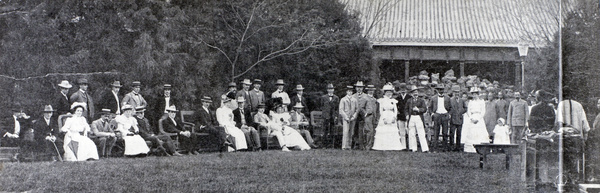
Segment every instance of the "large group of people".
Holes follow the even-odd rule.
[[[277,89],[270,96],[261,91],[262,80],[245,79],[240,82],[243,86],[239,91],[235,82],[229,83],[229,89],[219,98],[220,104],[213,109],[213,98],[206,96],[201,97],[202,108],[194,110],[194,124],[185,123],[177,116],[179,101],[171,95],[171,84],[163,84],[163,92],[154,103],[147,102],[141,94],[141,81],[131,82],[131,91],[123,96],[120,94],[121,82],[116,80],[109,85],[111,89],[96,104],[88,89],[88,81],[82,78],[77,81],[78,90],[68,97],[69,91],[73,86],[66,80],[59,82],[60,91],[50,105],[45,105],[40,120],[27,121],[28,116],[18,107],[13,109],[13,120],[2,128],[2,146],[21,146],[49,156],[70,161],[96,160],[102,157],[114,156],[115,147],[121,147],[123,155],[133,157],[145,156],[153,152],[168,156],[180,156],[184,154],[198,154],[202,133],[208,134],[222,151],[260,151],[266,148],[260,138],[274,137],[282,151],[308,150],[322,146],[334,146],[335,130],[341,124],[341,150],[388,150],[432,152],[455,151],[475,152],[474,145],[483,143],[518,144],[529,133],[538,133],[553,130],[558,121],[562,123],[567,122],[584,132],[590,131],[583,122],[574,122],[573,118],[559,115],[556,120],[557,108],[561,110],[563,102],[557,103],[551,94],[543,90],[531,93],[527,99],[523,99],[521,93],[512,91],[512,87],[471,76],[456,79],[451,72],[440,81],[437,76],[424,76],[428,73],[422,73],[406,82],[385,83],[380,90],[373,85],[365,85],[362,80],[345,87],[345,95],[341,98],[335,95],[335,88],[332,83],[327,85],[325,94],[309,102],[304,94],[302,85],[296,85],[294,95],[286,93],[284,80],[278,79],[275,83]],[[315,141],[311,133],[310,114],[306,104],[318,104],[312,110],[320,112],[321,126],[324,134]],[[69,115],[63,120],[58,119],[59,115]],[[34,138],[25,137],[30,130]],[[569,105],[579,104],[571,101]],[[63,124],[58,128],[58,121]]]

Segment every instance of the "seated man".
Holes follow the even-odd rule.
[[[0,133],[2,135],[1,144],[2,147],[17,147],[19,146],[21,129],[23,128],[24,130],[23,124],[25,124],[25,122],[23,118],[24,112],[23,114],[20,108],[13,108],[12,111],[13,113],[11,117],[6,122],[6,126],[5,128],[1,128]]]
[[[215,138],[215,143],[221,147],[221,151],[227,151],[227,147],[232,145],[232,143],[227,141],[227,135],[225,132],[225,128],[219,126],[217,122],[216,116],[212,110],[211,112],[210,106],[212,103],[212,99],[207,96],[203,96],[202,100],[202,109],[195,111],[194,117],[197,117],[193,120],[196,120],[196,125],[199,129],[204,131],[210,134]]]
[[[291,116],[291,120],[290,127],[294,128],[295,129],[305,138],[307,142],[312,148],[316,148],[315,144],[314,146],[314,141],[311,136],[310,131],[306,129],[309,124],[308,120],[305,115],[301,113],[303,108],[302,104],[298,103],[293,107],[294,111],[290,112]]]
[[[41,157],[48,158],[50,157],[52,161],[61,160],[63,159],[59,156],[62,154],[58,147],[62,147],[62,139],[59,135],[59,131],[58,126],[55,119],[51,118],[54,112],[54,110],[51,105],[44,106],[43,116],[34,123],[33,127],[34,133],[34,137],[36,144],[36,151]],[[57,143],[60,141],[60,144]]]
[[[198,140],[197,136],[190,131],[184,127],[183,123],[178,119],[176,117],[177,110],[175,106],[171,106],[165,110],[168,112],[168,117],[161,121],[164,131],[168,133],[177,133],[179,137],[179,141],[181,145],[181,148],[187,151],[189,155],[194,154],[194,155],[198,154],[196,149],[198,145]]]
[[[146,108],[142,106],[135,107],[136,111],[135,117],[138,123],[139,134],[143,139],[147,141],[151,141],[155,147],[156,147],[161,151],[168,156],[174,155],[175,156],[180,156],[183,154],[178,153],[175,146],[172,141],[171,137],[164,135],[159,136],[154,133],[149,123],[148,119],[144,117]]]
[[[257,125],[257,127],[261,127],[266,129],[269,137],[274,135],[277,139],[279,144],[282,149],[282,151],[290,151],[287,146],[285,142],[285,139],[282,132],[274,132],[270,129],[271,125],[270,124],[270,120],[269,116],[264,113],[265,111],[265,105],[260,103],[257,107],[258,111],[257,112],[254,116],[254,121]]]
[[[113,117],[110,109],[102,109],[100,112],[100,118],[92,122],[90,126],[92,131],[91,137],[97,145],[99,156],[104,157],[110,157],[112,150],[115,145],[117,141],[117,137],[114,131],[110,126],[110,123]]]
[[[234,120],[236,124],[235,126],[243,131],[248,145],[252,150],[256,151],[261,148],[260,137],[258,131],[254,127],[253,119],[249,108],[245,108],[245,100],[243,96],[237,98],[238,108],[233,111],[234,116]]]

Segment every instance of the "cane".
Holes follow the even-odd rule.
[[[59,151],[55,143],[55,141],[51,141],[57,153],[59,161],[62,162],[63,162],[62,156],[61,156]]]

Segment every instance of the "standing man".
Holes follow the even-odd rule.
[[[90,126],[92,131],[93,136],[95,136],[94,141],[98,147],[99,156],[104,157],[110,157],[112,152],[113,147],[115,146],[117,139],[116,135],[114,131],[110,126],[112,110],[110,109],[103,109],[99,112],[101,117],[97,120],[93,121]]]
[[[219,126],[216,117],[215,113],[209,108],[212,103],[212,99],[208,96],[204,96],[201,100],[202,104],[202,109],[196,111],[194,116],[196,121],[196,126],[210,134],[215,138],[215,143],[221,147],[220,151],[227,151],[227,146],[233,145],[229,142],[227,142],[227,135],[225,132],[225,128]]]
[[[498,94],[497,98],[495,102],[496,114],[499,117],[497,118],[502,118],[506,120],[509,106],[509,101],[508,103],[506,99],[505,101],[505,97],[502,91],[499,91]]]
[[[343,127],[342,146],[342,150],[350,150],[352,147],[352,138],[354,133],[354,129],[356,121],[356,118],[358,114],[357,103],[356,99],[353,95],[353,90],[354,90],[353,86],[347,86],[346,96],[340,100],[339,111],[342,118]]]
[[[440,129],[441,127],[442,136],[443,138],[441,147],[441,151],[448,151],[451,149],[448,145],[448,129],[450,118],[450,114],[448,113],[451,107],[450,97],[444,93],[445,87],[439,83],[436,87],[437,94],[431,97],[430,100],[431,102],[429,106],[430,108],[429,110],[432,114],[432,118],[434,123],[433,128],[434,133],[433,146],[434,151],[440,151],[438,144]]]
[[[169,84],[164,84],[163,87],[163,92],[162,96],[158,97],[155,103],[154,104],[154,112],[152,116],[151,114],[150,120],[157,125],[158,125],[158,120],[163,118],[167,118],[168,116],[166,109],[171,106],[175,106],[179,105],[176,98],[173,96],[172,91],[172,86]]]
[[[376,89],[374,85],[368,85],[366,89],[367,93],[365,105],[364,110],[364,124],[359,131],[359,141],[361,145],[359,148],[369,150],[373,147],[374,139],[374,128],[375,124],[373,120],[377,120],[376,115],[378,112],[377,100],[374,96],[375,89]]]
[[[463,118],[463,114],[467,112],[467,105],[461,96],[461,90],[459,85],[453,85],[452,87],[453,95],[451,100],[449,113],[450,115],[450,136],[449,138],[450,146],[455,151],[460,151],[461,138],[462,130]]]
[[[139,106],[140,107],[145,107],[147,106],[147,102],[146,101],[140,93],[139,93],[141,89],[141,84],[139,81],[135,81],[131,83],[133,88],[131,92],[125,95],[125,96],[122,103],[123,106],[127,104],[131,105],[133,108],[134,109]]]
[[[291,99],[291,104],[295,104],[300,103],[303,107],[307,107],[306,99],[303,95],[303,93],[304,87],[300,84],[298,85],[297,85],[295,89],[296,91],[296,95],[293,95]],[[307,115],[308,113],[307,108],[302,108],[301,110],[300,108],[302,114]]]
[[[429,150],[424,128],[423,119],[423,114],[427,111],[427,107],[424,100],[418,97],[419,93],[419,88],[413,85],[413,87],[411,90],[412,99],[407,102],[406,114],[410,115],[407,120],[409,140],[409,148],[414,152],[418,151],[417,144],[416,135],[418,134],[422,152],[428,152]]]
[[[234,97],[237,92],[237,86],[235,82],[230,82],[228,85],[228,91],[224,94],[227,95],[229,93],[234,93]]]
[[[283,79],[278,79],[276,82],[277,89],[276,91],[272,93],[271,98],[281,98],[283,106],[286,111],[289,110],[288,107],[288,106],[291,102],[289,95],[284,91],[284,87],[285,83],[284,83]]]
[[[251,107],[251,111],[253,112],[257,112],[258,110],[258,105],[261,104],[265,104],[266,102],[266,98],[264,92],[260,90],[260,89],[262,82],[260,79],[255,79],[254,81],[253,88],[250,92],[250,100],[249,102]]]
[[[119,94],[119,91],[122,86],[120,82],[121,81],[115,81],[109,86],[111,87],[111,91],[105,94],[103,98],[104,102],[101,104],[102,108],[108,109],[113,113],[117,115],[120,115],[121,111],[121,103],[120,105],[121,98]]]
[[[250,87],[252,84],[249,79],[244,79],[242,82],[243,87],[241,91],[237,92],[236,97],[236,98],[243,97],[247,102],[244,103],[245,106],[242,108],[245,108],[249,110],[250,112],[251,106],[251,98]]]
[[[412,99],[412,96],[407,93],[407,90],[406,83],[400,83],[398,87],[399,93],[397,98],[395,99],[398,101],[397,105],[398,113],[397,118],[398,122],[397,122],[399,130],[400,140],[401,146],[401,150],[407,149],[408,148],[407,137],[407,118],[408,116],[405,111],[407,102],[411,99]]]
[[[320,109],[322,113],[322,117],[324,120],[323,124],[325,132],[325,139],[331,138],[332,142],[332,148],[335,147],[333,132],[339,113],[338,114],[339,104],[340,100],[338,96],[334,95],[334,88],[333,84],[328,84],[326,88],[328,93],[320,97]]]
[[[260,150],[261,146],[260,137],[259,132],[255,129],[255,125],[253,121],[254,120],[249,109],[245,108],[245,99],[240,96],[237,100],[238,104],[238,108],[233,111],[234,119],[237,128],[240,128],[243,132],[245,136],[248,146],[255,151]]]
[[[360,141],[360,131],[364,129],[365,124],[364,120],[366,108],[367,97],[365,93],[364,92],[364,88],[365,86],[362,81],[356,81],[358,82],[354,85],[356,92],[353,96],[355,98],[356,102],[357,113],[355,125],[352,129],[354,129],[353,133],[354,133],[353,139],[354,145],[350,145],[355,147],[353,148],[360,149],[364,149],[364,146],[361,145],[363,141]]]
[[[521,96],[519,92],[514,93],[515,100],[510,102],[508,111],[507,116],[507,123],[511,130],[511,144],[520,144],[520,139],[524,136],[525,128],[527,124],[527,120],[529,119],[529,110],[528,105],[526,101],[521,99]]]
[[[84,108],[82,115],[83,116],[85,117],[88,122],[91,122],[95,117],[94,118],[95,108],[94,103],[88,88],[88,80],[84,78],[82,78],[78,80],[79,90],[71,95],[69,102],[73,103],[78,102],[80,102],[85,103],[87,108]]]
[[[69,89],[73,87],[72,86],[67,80],[62,80],[60,84],[57,85],[60,87],[60,92],[55,99],[55,105],[53,105],[57,108],[56,111],[56,118],[60,115],[66,114],[70,112],[70,107],[71,103],[69,102],[69,98],[67,95],[69,91]]]

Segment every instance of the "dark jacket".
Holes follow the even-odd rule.
[[[147,139],[154,134],[155,134],[152,129],[149,123],[148,119],[144,118],[140,118],[136,116],[134,116],[138,122],[139,134],[143,139]],[[170,121],[168,119],[164,121]]]
[[[433,113],[437,113],[436,111],[438,107],[438,96],[437,94],[433,96],[430,99],[431,102],[429,106],[429,112]],[[449,113],[449,111],[451,107],[450,101],[450,97],[446,95],[443,95],[444,101],[444,107]]]
[[[546,103],[539,103],[532,107],[529,118],[529,127],[532,132],[537,133],[545,131],[549,131],[553,129],[554,124],[556,116],[553,107],[552,107]]]
[[[80,90],[78,90],[78,91],[72,94],[69,100],[69,102],[73,103],[76,102],[82,102],[87,104],[87,108],[83,111],[83,115],[89,123],[90,121],[95,119],[95,108],[92,96],[91,95],[89,90],[84,93]]]
[[[291,110],[293,106],[295,106],[299,101],[304,107],[301,112],[306,115],[308,115],[308,109],[307,104],[306,97],[302,96],[301,99],[297,96],[299,95],[295,93],[293,96],[290,96],[290,102],[291,100],[290,108]]]
[[[57,137],[58,139],[59,137],[59,131],[58,126],[55,119],[50,119],[49,125],[47,125],[45,119],[42,117],[40,118],[34,122],[32,127],[34,132],[34,137],[35,141],[39,142],[43,142],[44,141],[46,136],[52,135]]]
[[[124,97],[118,93],[117,92],[117,96],[119,100],[117,102],[113,94],[112,90],[107,91],[102,98],[102,102],[101,102],[99,107],[102,109],[110,109],[112,113],[116,113],[118,109],[120,103],[122,103],[122,98]]]
[[[176,126],[170,118],[166,118],[166,119],[162,121],[163,126],[163,130],[168,133],[178,133],[182,131],[186,131],[184,128],[183,124],[179,119],[175,118],[175,122],[178,124]]]
[[[412,96],[408,94],[406,94],[406,95],[403,99],[401,95],[397,95],[399,96],[395,99],[398,101],[397,106],[398,112],[397,119],[401,121],[407,121],[407,115],[405,110],[406,108],[406,104],[411,98],[412,100]]]
[[[252,127],[256,126],[255,125],[253,121],[253,116],[252,118],[251,112],[249,108],[245,108],[244,111],[244,118],[246,122],[245,126],[246,125]],[[237,127],[241,129],[242,123],[242,119],[240,110],[239,108],[234,110],[233,111],[234,116],[234,120],[236,123],[236,127]]]
[[[449,112],[451,117],[450,123],[453,124],[458,125],[462,125],[463,123],[463,114],[467,112],[467,106],[464,100],[456,96],[451,98],[450,103],[450,108]]]
[[[339,106],[340,100],[338,96],[334,95],[332,96],[332,100],[329,100],[329,96],[330,95],[326,94],[320,97],[320,109],[322,112],[322,117],[323,119],[327,119],[336,118],[339,114]]]
[[[196,121],[196,126],[205,126],[209,127],[218,126],[218,125],[215,112],[213,111],[209,108],[209,112],[205,112],[207,111],[203,109],[205,108],[200,107],[197,111],[196,109],[194,116]]]
[[[414,99],[415,98],[408,100],[406,105],[405,112],[407,115],[418,115],[420,116],[422,121],[424,120],[423,118],[423,114],[427,111],[427,107],[425,101],[422,99],[418,98]],[[417,107],[418,109],[417,111],[413,110],[413,107]],[[409,116],[407,122],[410,122],[410,116]]]
[[[162,95],[155,100],[154,105],[154,109],[151,114],[151,118],[159,119],[164,113],[166,105],[166,100],[164,96],[165,95]],[[173,95],[172,93],[169,100],[170,106],[176,105],[175,106],[178,108],[180,108],[178,101]]]
[[[56,94],[54,101],[53,107],[56,108],[56,112],[54,116],[58,117],[59,115],[66,114],[69,112],[70,112],[70,105],[71,105],[69,97],[68,99],[68,94],[66,97],[59,92],[59,93]]]

